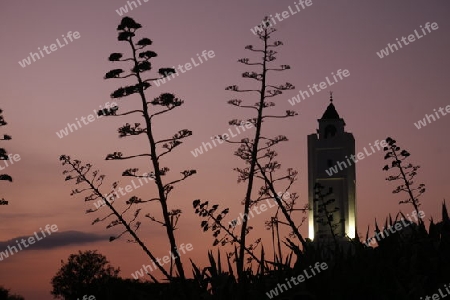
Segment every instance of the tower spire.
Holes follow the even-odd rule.
[[[330,91],[330,101],[332,104],[333,100],[333,93],[334,92]]]

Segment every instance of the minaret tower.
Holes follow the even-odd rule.
[[[335,211],[332,215],[332,223],[335,224],[334,232],[338,238],[347,236],[353,239],[356,235],[356,207],[355,184],[356,177],[354,161],[350,158],[355,155],[355,141],[352,133],[346,132],[344,128],[346,124],[337,112],[333,103],[333,96],[330,92],[330,103],[327,108],[322,117],[318,119],[319,127],[317,133],[308,135],[308,192],[309,204],[311,209],[309,213],[309,238],[315,241],[319,240],[330,239],[332,235],[329,226],[317,221],[325,215],[318,208],[319,202],[313,200],[316,198],[314,188],[316,183],[324,186],[323,193],[330,191],[332,192],[325,200],[332,199],[336,200],[327,207],[327,211]],[[335,167],[337,171],[332,173],[329,169]]]

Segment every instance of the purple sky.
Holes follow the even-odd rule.
[[[126,238],[109,244],[107,237],[117,231],[105,230],[106,223],[90,225],[92,220],[107,213],[83,214],[94,204],[84,202],[82,196],[70,197],[73,182],[64,182],[58,155],[67,154],[93,164],[107,176],[107,184],[119,179],[122,187],[131,181],[119,176],[125,168],[135,166],[148,167],[148,161],[104,161],[106,154],[119,150],[127,154],[147,151],[146,142],[139,138],[117,139],[117,128],[127,122],[140,122],[135,117],[101,118],[60,139],[55,133],[110,101],[109,94],[125,82],[103,79],[104,74],[111,69],[121,67],[106,60],[111,52],[127,52],[125,45],[117,40],[116,28],[122,18],[116,12],[126,1],[42,1],[4,1],[0,3],[1,75],[2,98],[0,106],[7,124],[0,133],[9,133],[14,140],[0,144],[10,153],[20,155],[21,160],[1,171],[14,177],[14,183],[1,182],[1,196],[10,201],[9,205],[0,207],[0,244],[24,236],[30,236],[47,224],[56,224],[66,242],[63,247],[29,250],[20,252],[0,262],[0,284],[30,299],[50,299],[50,280],[60,267],[60,260],[79,250],[96,249],[122,270],[121,275],[127,277],[149,261],[137,245],[126,243]],[[450,145],[448,141],[449,115],[418,129],[413,124],[440,107],[449,105],[450,36],[449,3],[444,1],[313,1],[312,5],[277,24],[275,38],[285,44],[279,48],[277,63],[291,65],[291,70],[274,75],[271,83],[291,82],[297,88],[276,98],[276,112],[294,109],[300,114],[295,118],[271,121],[264,129],[265,136],[284,134],[291,140],[276,148],[284,169],[291,167],[299,171],[299,179],[291,191],[300,194],[299,204],[307,203],[307,135],[316,131],[317,122],[328,104],[329,90],[333,90],[336,109],[347,124],[346,129],[355,135],[357,151],[391,135],[412,154],[411,161],[422,166],[416,181],[426,183],[427,191],[421,199],[426,217],[440,218],[440,205],[445,198],[449,199],[448,174]],[[294,1],[172,1],[141,1],[142,5],[126,14],[144,26],[137,35],[153,40],[152,50],[159,54],[152,62],[155,69],[185,64],[204,50],[213,50],[216,56],[160,87],[155,86],[146,91],[151,99],[163,92],[172,92],[185,101],[185,105],[157,121],[157,137],[167,136],[184,127],[195,133],[164,162],[175,174],[185,169],[196,169],[198,174],[177,187],[171,198],[171,208],[181,208],[184,212],[176,232],[179,243],[191,243],[194,249],[183,257],[187,273],[191,274],[187,257],[204,267],[213,239],[211,234],[200,232],[200,220],[192,211],[192,200],[199,198],[230,208],[230,218],[241,213],[240,200],[244,197],[245,184],[237,185],[233,168],[245,166],[233,154],[235,147],[223,144],[195,158],[190,152],[214,135],[228,132],[228,120],[243,116],[242,112],[225,102],[239,96],[224,89],[229,85],[249,86],[239,74],[248,70],[236,59],[253,56],[243,47],[260,42],[249,30],[259,23],[263,16],[282,12],[294,6]],[[363,237],[375,218],[384,219],[388,213],[397,214],[402,197],[391,193],[397,184],[385,182],[383,152],[378,152],[357,163],[357,189],[358,231]],[[309,85],[318,84],[339,69],[350,71],[349,77],[293,106],[287,101]],[[163,229],[144,220],[140,234],[159,258],[167,254],[168,246]],[[397,39],[412,34],[428,22],[436,22],[440,28],[381,59],[376,53]],[[70,31],[80,33],[79,38],[23,68],[18,63],[40,47],[49,46]],[[270,211],[250,220],[255,229],[248,241],[261,236],[270,252],[270,236],[262,224],[272,215]],[[138,98],[130,97],[118,101],[121,111],[136,107]],[[154,192],[154,186],[150,184],[136,191],[139,196]],[[145,212],[160,212],[156,206],[144,206]],[[402,206],[404,213],[411,213],[412,207]],[[307,222],[300,229],[307,237]],[[249,96],[242,98],[252,103],[257,101]],[[73,240],[68,231],[78,231]]]

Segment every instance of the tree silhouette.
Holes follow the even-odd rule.
[[[271,26],[262,26],[270,21],[266,16],[257,35],[262,44],[260,49],[250,45],[244,47],[253,53],[262,55],[261,61],[252,61],[248,58],[242,58],[237,61],[247,66],[258,68],[258,71],[244,72],[241,77],[256,81],[257,88],[241,89],[236,85],[228,86],[226,90],[242,93],[256,94],[258,101],[252,105],[244,105],[242,99],[234,99],[227,101],[231,105],[243,109],[253,111],[254,115],[245,121],[237,119],[230,120],[229,125],[238,125],[249,121],[256,128],[252,139],[244,138],[239,141],[226,141],[233,144],[240,144],[235,155],[242,159],[248,167],[235,169],[238,173],[238,182],[248,182],[243,202],[244,206],[243,210],[244,216],[240,233],[240,241],[241,245],[237,262],[237,271],[240,278],[244,269],[244,259],[246,240],[246,236],[251,228],[248,224],[248,216],[251,206],[258,204],[264,197],[273,196],[297,236],[302,240],[297,228],[292,221],[287,207],[292,207],[294,203],[286,206],[278,196],[274,185],[275,181],[288,180],[290,186],[296,179],[297,172],[289,168],[287,176],[276,178],[273,173],[282,166],[275,159],[277,153],[272,150],[273,146],[281,142],[287,141],[287,137],[281,135],[271,138],[266,137],[262,135],[262,123],[269,119],[280,119],[292,117],[298,114],[293,111],[287,110],[284,115],[270,114],[264,114],[265,111],[276,105],[268,99],[281,95],[285,90],[291,90],[296,87],[289,83],[274,85],[269,83],[269,73],[290,70],[290,65],[283,65],[272,68],[270,63],[276,60],[277,53],[274,49],[284,44],[280,41],[270,42],[271,36],[276,30]],[[263,185],[260,189],[257,196],[254,195],[255,178],[263,179]]]
[[[149,144],[149,153],[125,156],[120,152],[115,152],[106,156],[106,160],[122,160],[140,157],[149,157],[153,171],[149,172],[154,176],[154,181],[159,195],[148,201],[157,201],[161,206],[162,221],[153,216],[147,216],[153,221],[164,227],[170,244],[170,250],[174,255],[176,269],[180,278],[184,280],[185,276],[181,260],[177,252],[177,245],[174,232],[181,213],[180,209],[169,209],[168,201],[170,193],[176,184],[195,174],[196,170],[185,170],[181,172],[181,177],[175,177],[164,182],[163,177],[168,175],[169,168],[161,166],[163,157],[182,144],[182,140],[192,135],[191,130],[181,129],[170,137],[163,138],[158,141],[155,137],[154,123],[156,118],[181,106],[184,102],[170,93],[164,93],[148,102],[145,92],[151,85],[151,81],[167,77],[176,72],[171,68],[159,68],[159,78],[143,78],[144,73],[152,70],[151,59],[158,55],[153,51],[144,49],[153,44],[149,38],[143,38],[135,42],[136,31],[141,28],[141,24],[135,22],[132,18],[124,17],[118,27],[118,40],[124,42],[129,45],[131,52],[130,57],[124,58],[122,53],[113,53],[108,57],[111,62],[131,63],[132,67],[129,73],[125,74],[123,69],[114,69],[106,73],[105,79],[134,79],[137,83],[118,88],[111,94],[111,98],[119,99],[136,94],[139,96],[140,103],[138,108],[121,114],[114,113],[108,115],[116,117],[132,114],[140,114],[143,118],[144,124],[142,128],[140,123],[131,124],[127,123],[118,129],[119,137],[126,137],[144,134]],[[123,171],[122,176],[139,177],[137,168],[131,168]]]
[[[0,160],[8,160],[9,158],[7,152],[4,148],[0,148]],[[12,182],[12,177],[6,174],[0,174],[0,180]],[[3,111],[4,110],[0,109],[0,126],[6,126],[7,124],[2,115]],[[3,198],[1,198],[0,201],[0,205],[8,205],[8,201]],[[11,140],[11,136],[4,134],[2,139],[1,137],[0,140]]]
[[[0,287],[0,300],[24,300],[24,297],[23,297],[19,295],[13,294],[15,295],[11,295],[9,290],[1,286]]]
[[[279,41],[270,42],[271,36],[276,29],[261,25],[261,31],[257,34],[263,46],[260,50],[249,45],[244,48],[254,53],[262,55],[261,61],[253,61],[246,57],[237,61],[251,67],[257,67],[258,71],[244,72],[241,77],[256,81],[256,87],[248,89],[241,89],[236,85],[228,86],[226,90],[241,93],[256,94],[257,101],[254,105],[246,104],[240,99],[229,100],[228,104],[242,109],[254,111],[254,115],[244,120],[236,119],[229,121],[229,125],[240,126],[244,124],[250,124],[256,128],[253,138],[243,138],[239,141],[234,141],[222,136],[216,136],[217,140],[240,145],[234,154],[244,161],[247,167],[234,169],[238,174],[238,183],[246,181],[246,192],[242,203],[244,207],[239,219],[235,219],[225,225],[224,219],[229,212],[229,208],[218,210],[219,205],[210,205],[208,201],[194,200],[193,204],[196,214],[205,219],[200,224],[204,232],[209,230],[213,231],[214,241],[213,246],[229,244],[235,245],[235,250],[226,257],[234,256],[240,286],[239,299],[244,299],[247,292],[247,284],[250,280],[249,273],[251,266],[244,268],[245,261],[251,264],[252,260],[257,260],[261,274],[269,270],[269,265],[284,267],[280,244],[278,239],[278,255],[274,254],[274,261],[268,261],[264,256],[264,248],[261,246],[261,255],[258,259],[253,251],[261,244],[261,238],[256,239],[252,244],[247,244],[246,237],[253,228],[248,222],[251,209],[265,200],[274,199],[277,204],[277,210],[274,217],[266,224],[269,229],[275,226],[278,235],[278,224],[290,226],[293,235],[299,239],[305,248],[306,242],[299,231],[291,216],[294,211],[301,211],[305,212],[308,208],[296,209],[295,205],[298,197],[295,193],[290,193],[289,199],[282,199],[279,194],[284,195],[290,188],[296,179],[298,173],[289,167],[286,175],[282,176],[275,175],[282,165],[276,160],[277,154],[272,148],[277,144],[288,140],[286,136],[280,135],[270,138],[262,135],[263,128],[262,123],[270,119],[282,119],[296,116],[296,112],[288,110],[283,114],[271,114],[266,112],[276,105],[268,99],[281,95],[285,90],[291,90],[295,87],[289,83],[278,85],[270,84],[269,73],[284,71],[291,68],[287,65],[282,65],[278,67],[272,67],[271,62],[275,61],[277,52],[273,49],[284,44]],[[287,237],[285,244],[296,252],[299,248]],[[255,188],[256,180],[262,180],[262,185],[256,192]],[[287,182],[282,189],[278,189],[278,185],[282,182]],[[235,232],[237,225],[241,225],[240,233]],[[286,221],[282,220],[277,216],[281,212]],[[268,23],[268,18],[264,18],[264,22]],[[289,257],[285,263],[290,262]],[[249,255],[246,260],[245,254]]]
[[[98,295],[100,291],[101,285],[106,284],[111,278],[117,278],[120,271],[120,269],[116,269],[110,265],[106,257],[94,250],[88,250],[83,252],[79,250],[78,254],[71,254],[66,262],[61,260],[61,266],[56,275],[52,278],[51,283],[53,288],[51,294],[56,298],[70,300],[74,300],[80,298],[84,295]]]

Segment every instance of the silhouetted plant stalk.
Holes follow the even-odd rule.
[[[9,158],[7,152],[4,148],[0,148],[0,161],[3,160],[8,160]],[[1,174],[0,176],[0,180],[12,182],[13,181],[11,176],[7,174]],[[0,109],[0,127],[2,126],[6,126],[7,124],[2,115],[3,111],[4,110]],[[12,139],[10,135],[4,134],[2,139],[1,137],[0,140],[10,140]],[[0,205],[8,205],[8,201],[1,197],[0,201]]]
[[[201,217],[206,219],[201,222],[201,227],[204,232],[211,230],[215,239],[213,243],[213,247],[219,244],[223,246],[227,244],[235,245],[235,243],[242,245],[238,236],[234,231],[236,227],[236,219],[227,226],[222,223],[229,212],[229,209],[227,208],[218,213],[217,212],[219,205],[216,204],[209,208],[209,201],[202,202],[198,199],[193,201],[193,208],[195,209],[195,213]],[[272,262],[260,259],[254,254],[254,251],[261,241],[260,237],[252,244],[248,247],[244,245],[244,250],[252,257],[248,262],[250,263],[252,259],[256,260],[259,264],[263,266],[264,270],[269,271],[267,264],[275,264]],[[222,229],[225,233],[221,238]],[[235,257],[236,261],[239,258]],[[250,229],[246,232],[248,233]]]
[[[272,33],[276,31],[274,28],[262,26],[264,22],[268,22],[267,16],[261,25],[261,30],[258,34],[259,39],[261,39],[263,44],[262,49],[257,49],[250,45],[244,47],[249,51],[262,54],[262,62],[252,62],[247,58],[242,58],[237,61],[248,66],[255,66],[262,69],[258,72],[244,72],[241,77],[251,79],[257,81],[260,86],[258,89],[240,89],[236,84],[225,89],[240,93],[257,93],[259,98],[257,103],[253,105],[242,105],[242,100],[238,99],[233,99],[228,101],[229,104],[240,108],[254,110],[256,111],[256,116],[248,119],[256,128],[254,136],[252,140],[244,139],[240,142],[226,141],[232,143],[241,144],[235,154],[246,162],[250,166],[243,169],[234,168],[239,173],[238,182],[247,181],[247,188],[244,200],[244,215],[248,216],[251,207],[254,202],[252,197],[258,157],[259,152],[269,148],[281,141],[288,140],[284,137],[280,136],[274,139],[267,139],[261,135],[263,120],[273,118],[285,118],[295,116],[296,113],[288,110],[285,115],[263,115],[264,108],[269,108],[275,106],[274,102],[265,101],[269,98],[282,94],[282,91],[294,89],[293,85],[289,83],[277,86],[268,84],[268,73],[272,71],[283,71],[291,68],[287,65],[282,65],[276,68],[271,68],[268,64],[276,59],[275,55],[277,52],[271,49],[281,46],[283,42],[277,41],[269,43]],[[245,278],[244,269],[244,260],[246,240],[246,236],[250,227],[248,225],[248,218],[243,218],[240,236],[240,243],[239,254],[237,260],[237,271],[239,278]],[[229,122],[230,125],[239,125],[243,121],[235,119]],[[261,140],[266,139],[269,141],[265,147],[259,148]],[[250,150],[244,143],[250,144]],[[241,292],[240,298],[243,297]]]
[[[283,259],[283,256],[281,248],[281,242],[279,229],[278,210],[277,211],[274,216],[271,217],[270,221],[266,221],[265,225],[267,229],[271,231],[272,245],[273,250],[274,248],[273,255],[273,261],[276,262],[281,263]]]
[[[319,215],[317,218],[317,222],[323,225],[327,225],[329,229],[333,239],[335,245],[335,249],[339,248],[338,247],[338,242],[336,238],[336,234],[334,230],[342,221],[341,219],[337,224],[333,224],[333,214],[339,210],[339,208],[335,207],[330,211],[328,207],[331,204],[335,202],[335,199],[328,199],[326,202],[325,199],[333,193],[331,188],[326,192],[322,192],[325,187],[319,183],[316,183],[314,187],[315,197],[314,202],[318,202],[318,214],[322,214],[322,216]]]
[[[88,191],[91,191],[89,195],[85,197],[85,202],[94,201],[101,198],[112,212],[102,219],[97,218],[91,223],[94,224],[103,221],[114,215],[117,219],[112,221],[106,228],[110,228],[121,224],[126,228],[118,237],[110,237],[110,242],[120,237],[127,232],[132,236],[135,242],[139,244],[144,251],[150,258],[169,281],[172,280],[172,276],[168,274],[166,270],[159,264],[155,257],[136,234],[136,230],[140,227],[141,223],[139,220],[135,224],[135,231],[131,227],[139,215],[140,209],[135,212],[133,218],[129,223],[122,217],[131,207],[134,204],[140,203],[142,200],[134,196],[127,201],[128,207],[121,213],[118,212],[110,201],[107,200],[107,197],[102,194],[99,189],[103,182],[105,175],[99,175],[99,171],[97,170],[92,171],[91,178],[87,177],[92,167],[91,163],[83,165],[80,160],[71,160],[70,156],[63,155],[59,158],[63,165],[70,165],[69,169],[62,171],[66,176],[65,181],[76,180],[76,184],[85,183],[90,187],[79,190],[78,189],[72,190],[71,195],[73,195]],[[91,213],[96,211],[101,208],[87,210],[86,213]],[[118,182],[114,182],[113,187],[114,191],[118,187]],[[159,282],[150,274],[149,275],[155,282]],[[108,195],[113,192],[106,194]]]
[[[288,174],[286,176],[275,179],[273,177],[273,172],[281,166],[278,162],[272,160],[277,155],[276,152],[268,150],[264,156],[269,158],[269,162],[263,167],[257,159],[256,164],[260,172],[257,176],[265,181],[266,186],[262,188],[265,192],[270,191],[274,196],[274,198],[277,203],[278,207],[287,221],[287,224],[278,220],[277,222],[289,226],[294,234],[300,241],[304,249],[306,249],[307,245],[306,241],[301,234],[298,229],[298,227],[292,219],[291,215],[295,210],[304,212],[309,209],[307,206],[301,209],[295,209],[294,207],[296,198],[292,199],[293,201],[290,203],[284,203],[282,199],[277,194],[274,186],[274,182],[281,180],[287,179],[289,182],[289,188],[293,183],[296,179],[298,172],[290,168],[287,170]],[[294,250],[291,243],[285,245]],[[265,173],[268,172],[269,176]],[[301,224],[304,222],[302,220]]]
[[[167,183],[163,183],[162,176],[167,175],[169,168],[160,166],[162,157],[178,146],[182,144],[182,140],[192,135],[191,130],[183,129],[175,133],[172,137],[156,140],[154,134],[153,121],[154,117],[164,114],[182,105],[183,101],[177,98],[173,94],[165,93],[151,101],[147,101],[145,90],[151,86],[149,82],[169,76],[176,71],[172,68],[161,68],[158,72],[161,77],[145,79],[141,75],[152,69],[150,59],[158,55],[154,52],[149,50],[145,51],[139,51],[152,44],[151,39],[143,38],[135,43],[134,39],[136,31],[142,26],[129,17],[124,17],[117,29],[119,33],[118,40],[128,43],[131,49],[131,57],[123,58],[121,53],[113,53],[109,56],[109,60],[115,62],[132,62],[133,66],[129,74],[123,76],[124,69],[114,69],[105,74],[105,79],[114,78],[136,78],[137,84],[119,88],[111,94],[111,98],[121,98],[135,94],[139,95],[141,102],[140,109],[133,110],[119,115],[115,113],[109,116],[121,116],[131,114],[141,114],[145,122],[145,128],[140,127],[140,122],[133,125],[127,123],[118,129],[119,137],[135,136],[145,134],[149,144],[149,153],[138,154],[125,157],[120,151],[107,155],[106,160],[120,160],[138,157],[149,157],[153,170],[154,179],[158,192],[158,197],[151,199],[159,202],[162,211],[163,221],[158,221],[155,217],[147,216],[153,221],[165,227],[170,246],[170,250],[175,256],[175,265],[179,276],[184,282],[185,276],[183,266],[177,251],[177,245],[174,233],[178,219],[181,214],[181,210],[177,209],[170,211],[168,207],[168,196],[176,184],[195,174],[196,170],[186,170],[181,172],[181,178],[173,180]],[[132,168],[124,171],[122,175],[137,177],[138,168]],[[149,104],[162,109],[150,113]]]
[[[384,165],[383,170],[387,171],[390,169],[398,168],[399,172],[397,175],[392,175],[386,178],[387,181],[393,181],[400,180],[404,182],[392,191],[395,193],[406,192],[410,198],[400,201],[399,204],[405,204],[410,203],[414,208],[414,209],[419,217],[419,212],[420,203],[418,198],[425,192],[425,184],[419,184],[416,188],[412,187],[414,183],[413,179],[417,174],[417,170],[421,167],[418,165],[414,165],[410,163],[406,165],[402,165],[402,162],[407,159],[411,154],[407,151],[398,147],[395,140],[389,137],[385,139],[389,146],[383,149],[386,153],[384,158],[385,160],[392,159],[391,165]],[[419,218],[418,222],[420,226],[424,226],[423,220]]]
[[[277,209],[273,216],[265,224],[267,229],[272,231],[272,242],[274,253],[274,261],[278,263],[282,264],[283,258],[281,247],[281,241],[279,228],[279,224],[287,226],[291,228],[291,232],[288,236],[295,236],[301,241],[305,241],[297,229],[301,226],[306,219],[305,215],[298,226],[293,221],[291,216],[294,211],[302,211],[304,212],[308,210],[308,205],[301,209],[296,209],[295,207],[298,197],[296,193],[289,193],[288,191],[296,180],[298,172],[290,168],[287,171],[287,175],[279,178],[275,178],[274,172],[282,166],[278,162],[273,160],[277,155],[275,151],[267,149],[263,157],[268,158],[268,162],[262,167],[259,162],[260,158],[257,163],[258,168],[256,177],[257,177],[265,181],[265,185],[260,187],[259,195],[266,195],[267,197],[260,200],[256,200],[255,202],[259,202],[266,199],[274,199],[277,204]],[[283,192],[275,193],[274,181],[288,180],[289,182]],[[284,240],[283,242],[286,246],[295,252],[300,248],[297,247],[293,248],[291,243],[287,244]],[[281,220],[279,216],[280,211],[287,221]],[[289,198],[285,200],[284,195],[289,194]],[[259,171],[263,175],[258,174]]]

